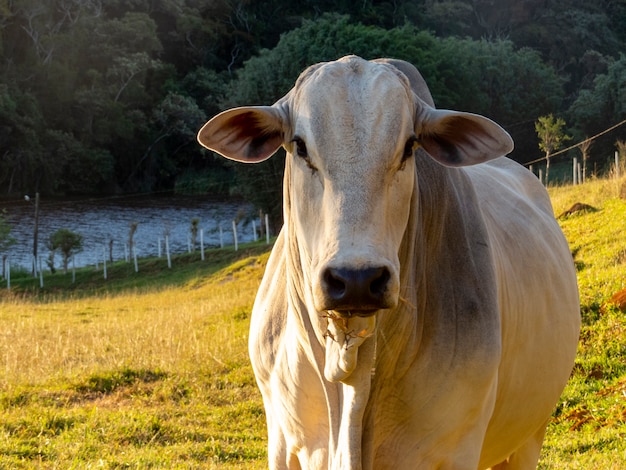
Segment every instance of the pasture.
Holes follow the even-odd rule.
[[[15,280],[13,290],[0,289],[0,468],[70,469],[75,468],[152,468],[183,469],[202,468],[265,469],[266,439],[263,408],[247,355],[248,322],[252,304],[268,256],[266,246],[258,245],[236,252],[224,249],[202,262],[188,255],[179,258],[171,271],[164,268],[164,261],[146,259],[138,275],[123,263],[112,266],[107,282],[90,268],[77,272],[77,285],[71,285],[71,275],[56,274],[40,293],[36,279]],[[548,428],[540,469],[626,469],[626,315],[609,303],[612,295],[626,286],[626,201],[618,197],[623,180],[593,180],[583,185],[549,188],[557,216],[577,202],[589,204],[598,211],[573,214],[560,220],[571,247],[577,267],[581,294],[583,325],[575,369]]]

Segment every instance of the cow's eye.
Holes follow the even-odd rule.
[[[403,154],[402,161],[405,161],[411,157],[412,157],[416,149],[418,142],[418,140],[416,136],[411,136],[407,141],[405,145]]]
[[[296,154],[300,157],[304,159],[308,159],[308,154],[305,142],[299,137],[297,136],[291,141],[295,143],[296,149]]]
[[[297,156],[301,158],[305,161],[307,166],[314,172],[318,169],[311,163],[306,146],[305,142],[300,137],[296,136],[291,140],[295,145],[295,152]]]

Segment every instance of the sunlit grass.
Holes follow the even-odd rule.
[[[255,383],[247,355],[248,318],[267,255],[249,258],[207,278],[190,278],[183,287],[168,287],[147,292],[128,291],[59,300],[9,298],[0,304],[0,461],[0,468],[198,468],[209,468],[226,465],[232,468],[265,468],[265,423],[260,396]]]
[[[557,216],[579,202],[592,206],[596,211],[582,212],[561,218],[560,222],[572,250],[578,275],[583,323],[575,369],[562,397],[546,436],[540,469],[566,469],[619,470],[626,469],[626,315],[612,304],[611,297],[626,286],[626,200],[620,199],[620,190],[626,179],[593,180],[580,186],[553,187],[549,190]]]
[[[250,309],[260,274],[253,278],[249,276],[236,282],[210,282],[185,288],[167,288],[161,291],[139,294],[134,292],[40,303],[16,301],[3,303],[0,315],[0,355],[3,359],[2,377],[8,381],[36,381],[58,375],[70,376],[97,368],[115,368],[130,364],[134,367],[163,368],[196,366],[199,361],[215,362],[215,358],[231,358],[221,361],[242,360],[233,354],[245,353],[245,346],[233,338],[247,334],[244,322],[231,322],[232,316]]]
[[[554,188],[550,190],[557,215],[561,214],[577,202],[585,203],[593,207],[598,211],[579,213],[560,219],[561,225],[567,237],[578,268],[578,278],[581,295],[581,302],[584,308],[597,308],[613,294],[626,286],[626,200],[619,199],[619,190],[622,184],[626,183],[626,179],[616,180],[594,180],[583,185]]]

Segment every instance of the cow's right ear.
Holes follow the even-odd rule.
[[[256,163],[264,161],[273,155],[283,143],[283,121],[279,109],[269,106],[246,107],[234,108],[223,112],[209,120],[200,130],[197,137],[200,144],[207,148],[216,152],[229,159],[246,163]]]
[[[427,105],[417,98],[417,107],[416,132],[419,143],[430,156],[440,163],[446,166],[456,167],[476,164],[509,154],[513,149],[513,141],[509,134],[497,124],[484,116],[468,113],[449,110],[436,109]]]

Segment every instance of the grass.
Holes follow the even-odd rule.
[[[138,274],[132,264],[118,263],[108,267],[108,280],[92,268],[78,270],[74,285],[69,275],[46,276],[44,290],[29,275],[13,276],[11,292],[0,288],[0,468],[77,469],[87,468],[182,469],[205,468],[256,469],[266,468],[266,433],[262,403],[247,356],[248,317],[268,255],[265,244],[252,244],[237,252],[228,249],[211,252],[203,263],[197,254],[176,257],[170,270],[163,259],[141,259]],[[596,207],[597,211],[571,215],[560,221],[575,256],[581,291],[583,327],[575,370],[549,425],[539,469],[626,469],[626,315],[611,304],[610,297],[626,285],[626,202],[617,197],[623,180],[592,180],[584,185],[549,188],[557,215],[579,201]]]
[[[246,344],[249,314],[267,256],[267,246],[258,245],[244,250],[219,253],[208,262],[175,259],[173,270],[150,267],[156,260],[143,260],[135,281],[117,279],[113,269],[108,281],[91,279],[92,272],[80,272],[81,289],[70,283],[71,276],[56,275],[62,279],[50,279],[43,294],[37,292],[31,281],[17,281],[11,295],[4,293],[0,311],[0,468],[217,468],[265,468],[265,423],[262,404],[249,363]]]
[[[626,179],[594,179],[582,185],[549,188],[556,215],[562,214],[578,202],[592,206],[596,211],[580,212],[559,219],[571,248],[577,269],[581,301],[582,328],[575,368],[547,431],[540,469],[578,469],[617,470],[626,469],[626,315],[611,302],[612,295],[626,287],[626,200],[619,199],[620,187],[626,183]]]
[[[172,269],[168,269],[167,260],[163,258],[148,258],[138,260],[138,273],[135,272],[134,263],[121,261],[107,264],[107,277],[105,281],[102,263],[98,268],[77,269],[73,283],[71,271],[65,274],[59,269],[53,276],[47,272],[44,276],[44,288],[40,289],[40,281],[31,277],[30,273],[25,271],[11,271],[11,292],[0,290],[0,300],[11,295],[23,298],[44,300],[51,299],[89,297],[132,290],[139,292],[145,292],[166,287],[183,286],[188,283],[203,282],[205,277],[225,268],[234,261],[265,252],[269,249],[265,242],[261,241],[242,245],[237,252],[233,247],[205,251],[205,261],[200,261],[200,252],[175,256],[172,262]],[[7,287],[4,281],[0,286]]]

